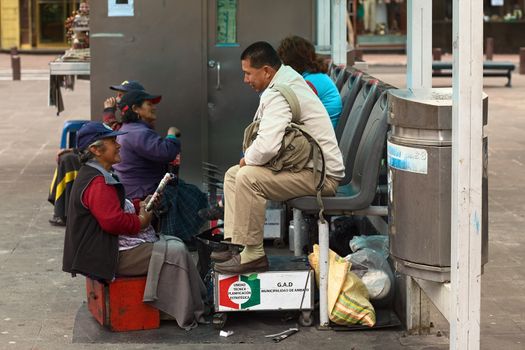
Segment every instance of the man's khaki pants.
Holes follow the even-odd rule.
[[[297,172],[283,171],[276,173],[262,166],[245,166],[241,168],[237,165],[230,168],[225,175],[224,185],[225,207],[225,219],[224,226],[225,238],[232,238],[232,243],[244,245],[256,245],[262,243],[265,218],[266,200],[285,201],[293,198],[316,194],[315,186],[318,182],[319,172],[315,183],[312,169],[307,169]],[[335,195],[338,184],[337,180],[327,177],[322,194],[328,196]]]

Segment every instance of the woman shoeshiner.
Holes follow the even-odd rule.
[[[78,273],[95,279],[111,281],[117,276],[136,276],[147,275],[147,282],[143,300],[175,319],[180,327],[188,330],[203,322],[205,289],[192,259],[182,241],[174,237],[158,237],[150,224],[153,213],[145,211],[145,202],[137,202],[133,203],[126,199],[124,187],[112,172],[112,166],[120,161],[120,147],[115,137],[126,132],[114,131],[100,122],[91,122],[84,125],[77,134],[77,144],[82,165],[73,186],[69,205],[64,246],[63,271],[71,273],[74,277]]]
[[[180,152],[181,146],[179,138],[180,134],[177,128],[173,127],[168,128],[167,137],[161,137],[155,130],[157,119],[157,105],[161,100],[161,96],[137,90],[128,92],[122,96],[119,106],[121,112],[123,124],[121,130],[128,133],[118,137],[118,141],[122,146],[121,151],[122,161],[115,166],[115,171],[125,188],[127,198],[142,199],[153,193],[168,169],[168,164],[177,158]],[[167,186],[163,198],[163,214],[160,218],[160,232],[166,235],[175,236],[183,239],[185,243],[191,244],[193,235],[198,233],[204,222],[197,214],[198,210],[207,207],[207,196],[195,186],[178,179],[176,186]]]

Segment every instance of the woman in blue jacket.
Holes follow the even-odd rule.
[[[282,40],[277,51],[284,64],[290,66],[299,73],[300,73],[309,85],[316,93],[325,107],[330,117],[333,127],[336,128],[342,109],[342,101],[338,90],[334,83],[326,73],[328,68],[327,64],[316,55],[314,46],[307,40],[298,36],[290,36]]]
[[[126,197],[134,199],[142,199],[154,192],[164,175],[168,170],[168,164],[176,159],[180,152],[180,141],[178,137],[179,131],[174,127],[170,127],[165,138],[161,137],[155,130],[156,117],[156,105],[161,101],[161,96],[150,94],[144,91],[135,90],[126,93],[121,99],[119,106],[121,112],[123,124],[120,130],[128,133],[118,137],[118,141],[121,145],[121,162],[113,166],[126,191]],[[164,212],[160,219],[160,229],[163,234],[176,236],[184,240],[188,245],[192,240],[192,236],[196,234],[204,222],[197,214],[198,210],[207,207],[206,195],[195,186],[178,179],[177,186],[167,186],[162,200]]]

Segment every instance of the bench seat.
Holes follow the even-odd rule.
[[[506,85],[507,87],[511,87],[511,73],[515,70],[515,66],[512,62],[502,61],[483,61],[483,77],[505,77],[509,80]],[[437,77],[448,77],[452,76],[452,62],[442,61],[433,61],[432,66],[432,76]]]

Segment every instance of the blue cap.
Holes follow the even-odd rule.
[[[82,151],[83,150],[96,141],[99,140],[125,134],[128,132],[115,131],[108,126],[100,122],[90,122],[85,124],[81,127],[77,133],[77,148]]]
[[[110,90],[121,91],[126,92],[134,90],[139,90],[144,91],[145,89],[142,84],[141,84],[136,80],[125,80],[119,85],[114,85],[110,86]]]

